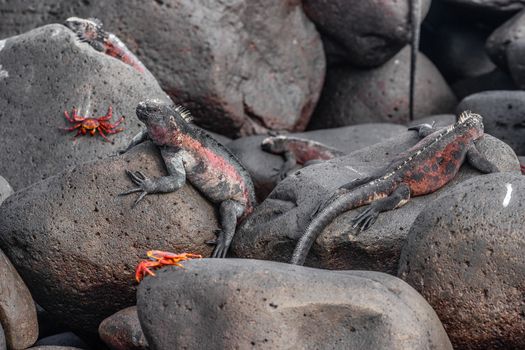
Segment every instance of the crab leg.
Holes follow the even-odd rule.
[[[111,119],[112,117],[112,106],[109,106],[106,115],[99,118],[98,119],[99,121],[102,120],[106,121]]]
[[[106,141],[111,143],[111,142],[106,136],[102,130],[102,129],[100,126],[98,130],[99,132],[99,133]]]

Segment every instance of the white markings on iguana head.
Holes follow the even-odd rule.
[[[512,190],[513,192],[512,184],[508,183],[505,184],[507,191],[502,203],[503,207],[507,207],[509,205],[511,198]]]

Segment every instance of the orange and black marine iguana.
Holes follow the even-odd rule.
[[[187,180],[212,202],[219,204],[219,209],[221,229],[215,242],[210,242],[216,244],[212,257],[225,258],[235,232],[238,222],[251,213],[256,204],[254,188],[250,175],[232,153],[201,129],[189,123],[190,119],[189,112],[180,106],[174,107],[157,100],[149,100],[139,103],[135,111],[139,119],[146,125],[146,129],[134,137],[129,148],[148,139],[152,140],[159,148],[169,175],[163,177],[151,179],[147,177],[139,171],[133,172],[127,171],[128,176],[138,186],[119,195],[125,195],[136,192],[141,192],[134,206],[148,194],[174,192],[181,188]]]
[[[131,66],[139,72],[144,73],[146,69],[142,63],[125,45],[115,34],[107,32],[103,29],[103,25],[101,21],[95,18],[84,19],[76,17],[69,17],[64,24],[76,34],[80,41],[89,43],[95,50],[104,53],[119,60]]]
[[[334,196],[322,205],[314,215],[312,220],[296,246],[291,260],[292,264],[302,265],[313,243],[326,226],[342,213],[369,204],[371,204],[352,220],[354,229],[367,230],[376,220],[379,213],[397,208],[408,202],[409,198],[434,192],[442,187],[455,177],[465,159],[474,167],[484,173],[499,172],[496,166],[483,157],[476,147],[474,141],[483,136],[484,130],[481,116],[467,111],[462,113],[457,122],[453,125],[436,131],[432,126],[426,124],[413,127],[408,130],[417,130],[420,136],[424,138],[406,152],[399,155],[386,167],[380,171],[368,177],[352,181],[340,188]]]

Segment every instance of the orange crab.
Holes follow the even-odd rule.
[[[93,137],[98,130],[99,134],[107,141],[112,142],[107,138],[106,134],[115,134],[124,130],[125,129],[115,129],[125,118],[123,115],[114,125],[109,122],[113,114],[112,108],[110,105],[106,114],[107,115],[97,118],[90,118],[82,117],[77,114],[77,109],[73,107],[71,117],[67,111],[64,111],[65,116],[68,121],[75,124],[75,126],[69,128],[65,128],[64,130],[71,131],[78,129],[75,137],[89,133]]]
[[[135,278],[138,283],[148,274],[155,277],[155,273],[150,268],[159,268],[163,266],[172,265],[180,267],[184,267],[179,262],[197,258],[202,258],[202,256],[198,254],[186,253],[176,254],[174,253],[156,250],[151,250],[147,252],[148,260],[144,260],[139,263],[136,269],[135,274]]]

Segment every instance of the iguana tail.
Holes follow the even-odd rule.
[[[336,218],[343,213],[352,209],[371,203],[379,194],[367,186],[361,189],[352,191],[348,193],[344,194],[330,202],[330,204],[321,210],[312,220],[304,233],[299,240],[294,250],[290,264],[303,265],[310,249],[314,242],[322,231]]]

